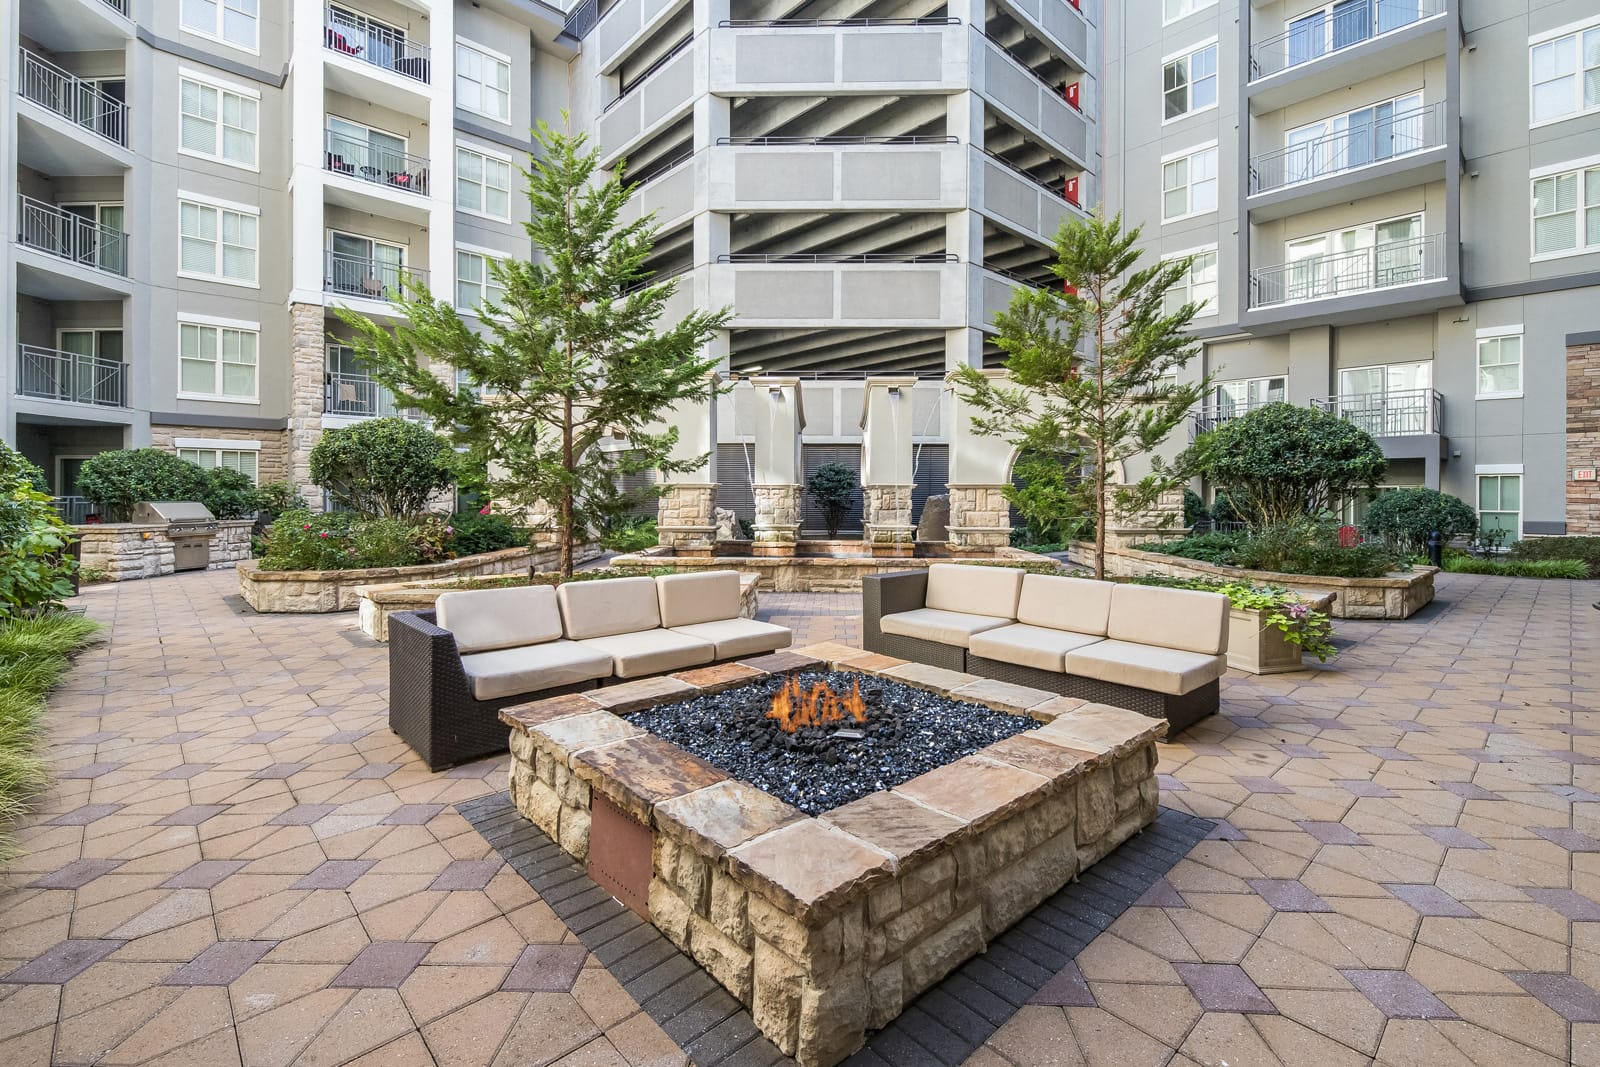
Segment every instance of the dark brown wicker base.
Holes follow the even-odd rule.
[[[965,649],[919,638],[884,633],[878,624],[882,616],[924,607],[928,571],[917,570],[865,576],[862,581],[863,595],[863,617],[862,644],[866,651],[959,671],[964,669]]]
[[[1169,723],[1169,736],[1174,735],[1196,722],[1216,712],[1220,704],[1220,685],[1215,680],[1187,694],[1176,696],[1089,678],[1008,663],[969,654],[966,658],[966,672],[976,675],[1125,708],[1153,718],[1166,718]]]

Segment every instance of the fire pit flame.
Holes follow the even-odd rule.
[[[767,717],[777,721],[781,729],[790,734],[806,727],[832,725],[845,722],[847,715],[857,723],[865,723],[867,719],[865,705],[861,696],[859,678],[854,682],[851,693],[842,697],[823,681],[817,681],[808,691],[803,689],[797,676],[789,676],[773,698]]]

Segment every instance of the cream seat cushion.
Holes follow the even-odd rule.
[[[1113,586],[1107,636],[1116,641],[1131,642],[1209,655],[1226,652],[1229,600],[1221,593],[1124,584]]]
[[[706,664],[715,659],[716,647],[713,642],[670,630],[659,628],[586,639],[580,643],[586,648],[611,657],[613,673],[619,678],[636,678]]]
[[[739,573],[728,570],[695,573],[667,575],[656,577],[660,620],[660,626],[676,628],[697,624],[738,618],[740,613]]]
[[[656,629],[660,625],[656,580],[647,576],[568,582],[558,587],[557,596],[566,636],[574,641]]]
[[[1016,616],[1020,623],[1100,637],[1106,636],[1114,586],[1111,582],[1038,574],[1025,574],[1022,580]]]
[[[1067,652],[1099,642],[1102,637],[1018,622],[972,635],[968,648],[973,654],[987,659],[1054,672],[1064,672]]]
[[[1183,695],[1219,678],[1226,672],[1226,657],[1175,649],[1158,647],[1112,639],[1098,642],[1067,653],[1065,665],[1069,674],[1177,696]]]
[[[967,648],[972,635],[1011,624],[1012,619],[933,608],[921,608],[882,616],[879,622],[881,630],[885,633],[911,637]]]
[[[715,658],[719,660],[761,654],[790,646],[792,637],[791,631],[785,627],[752,619],[732,618],[672,627],[672,631],[715,644]]]
[[[544,643],[562,636],[562,627],[555,589],[548,586],[528,586],[511,588],[447,592],[439,596],[436,603],[436,618],[439,626],[452,632],[459,652],[466,654]]]
[[[924,603],[925,608],[958,613],[998,617],[1008,621],[1015,621],[1022,573],[1019,569],[955,564],[934,564],[929,567],[927,590]]]
[[[477,700],[489,700],[565,686],[610,676],[612,672],[612,658],[607,654],[567,640],[554,640],[535,645],[495,650],[462,656],[462,665]]]

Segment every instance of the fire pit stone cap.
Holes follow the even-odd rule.
[[[896,869],[943,848],[966,831],[966,824],[952,815],[933,809],[895,791],[889,790],[873,793],[825,813],[820,818],[893,857]]]
[[[704,694],[713,694],[767,677],[768,672],[741,662],[724,663],[677,672],[672,677],[694,687]]]
[[[1029,715],[1033,708],[1048,703],[1057,698],[1057,694],[1048,691],[997,680],[985,678],[956,688],[949,694],[951,698],[982,705],[991,709],[1012,714]]]
[[[981,753],[949,763],[896,786],[893,791],[969,824],[971,830],[981,831],[1010,816],[1043,800],[1056,789],[1056,782],[1051,778],[993,759],[985,759]]]
[[[818,819],[810,818],[776,829],[728,851],[730,866],[751,888],[779,908],[805,923],[814,923],[866,895],[875,885],[892,877],[892,857],[860,839]]]
[[[589,713],[563,717],[531,727],[528,731],[537,746],[545,749],[560,762],[570,767],[575,766],[575,757],[583,751],[644,735],[644,730],[606,711],[597,710]]]
[[[1029,708],[1027,713],[1031,717],[1045,723],[1049,723],[1061,716],[1084,706],[1091,702],[1084,698],[1056,695],[1052,699]]]
[[[859,658],[867,654],[861,649],[838,642],[828,641],[792,649],[792,653],[821,661],[831,667],[850,658]]]
[[[612,743],[588,748],[573,755],[571,766],[574,774],[646,826],[651,825],[655,809],[661,803],[724,781],[727,775],[679,747],[639,729],[636,734]]]
[[[1113,758],[1107,754],[1069,745],[1065,738],[1039,739],[1038,730],[1013,736],[983,749],[980,754],[986,758],[1053,779],[1058,790],[1066,788],[1094,768],[1110,764]]]
[[[943,696],[950,696],[954,690],[982,680],[979,676],[930,665],[913,662],[884,671],[884,676],[921,688],[936,692]]]
[[[583,695],[598,706],[616,714],[624,714],[653,706],[660,702],[693,697],[701,691],[698,686],[671,676],[652,676],[628,681],[592,690]]]
[[[800,810],[748,783],[734,779],[727,780],[657,803],[654,812],[657,825],[689,843],[703,856],[720,861],[728,851],[765,833],[807,818]]]
[[[1148,717],[1134,711],[1092,702],[1060,716],[1031,734],[1035,738],[1064,746],[1117,757],[1142,745],[1166,737],[1169,725],[1166,719]]]
[[[546,723],[602,710],[600,706],[581,694],[565,694],[503,708],[499,714],[500,720],[514,730],[526,734],[531,732],[533,728]]]
[[[801,671],[824,670],[828,669],[828,662],[792,649],[785,649],[761,656],[749,657],[738,661],[740,665],[758,670],[768,674],[783,674]]]

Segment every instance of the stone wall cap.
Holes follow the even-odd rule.
[[[993,679],[985,678],[953,689],[950,694],[951,698],[983,706],[1010,714],[1030,714],[1033,708],[1048,703],[1057,698],[1058,694],[1039,689]]]
[[[603,710],[599,706],[582,694],[565,694],[511,706],[503,709],[499,713],[499,719],[515,731],[527,734],[535,727],[558,720],[597,712]]]
[[[1081,777],[1088,769],[1111,762],[1108,755],[1038,737],[1038,731],[1014,735],[982,750],[982,754],[985,758],[1004,763],[1051,779],[1057,789]]]
[[[704,856],[720,859],[730,850],[771,831],[807,818],[800,810],[749,784],[735,779],[726,780],[659,802],[654,807],[655,822],[674,836],[683,838]]]
[[[635,737],[645,733],[642,729],[606,711],[598,710],[586,714],[564,716],[532,726],[526,731],[540,747],[552,752],[563,763],[571,766],[575,756],[583,750]]]
[[[937,768],[895,787],[893,791],[969,824],[972,829],[980,831],[1041,800],[1054,786],[1052,779],[996,760],[986,759],[980,753]]]
[[[1092,703],[1063,714],[1030,735],[1040,740],[1076,749],[1115,756],[1166,736],[1170,724],[1163,718],[1152,718],[1133,711],[1104,704]]]
[[[672,676],[653,676],[630,681],[589,691],[584,696],[600,707],[621,714],[643,709],[674,698],[688,698],[699,694],[699,687]]]
[[[926,806],[893,791],[879,791],[826,812],[819,818],[893,857],[896,869],[946,845],[965,830],[966,824],[953,816]]]
[[[751,888],[779,907],[805,922],[836,909],[891,876],[890,857],[855,837],[816,819],[806,819],[759,837],[728,852],[733,871],[747,879]]]
[[[573,772],[647,826],[651,824],[656,806],[661,803],[727,780],[727,775],[670,742],[640,730],[636,734],[609,744],[587,748],[574,754],[571,763]],[[563,720],[551,725],[558,727],[576,720]]]
[[[883,671],[884,676],[948,696],[956,689],[981,680],[979,676],[935,666],[913,662]]]

